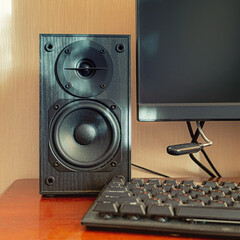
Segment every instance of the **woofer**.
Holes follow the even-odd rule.
[[[56,115],[50,125],[50,150],[60,159],[61,163],[74,170],[89,170],[98,169],[107,164],[114,156],[119,148],[121,135],[119,123],[112,111],[102,104],[95,101],[85,100],[78,100],[65,105]]]

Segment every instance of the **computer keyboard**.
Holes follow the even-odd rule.
[[[200,183],[189,180],[184,180],[179,182],[174,179],[134,179],[130,182],[126,182],[122,176],[118,176],[113,179],[106,185],[82,220],[82,224],[90,228],[96,227],[112,229],[140,231],[149,232],[157,232],[173,234],[187,234],[229,237],[236,237],[240,240],[240,183],[223,181],[204,181]]]

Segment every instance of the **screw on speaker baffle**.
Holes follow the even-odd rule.
[[[111,164],[112,167],[116,167],[117,163],[116,161],[112,161]]]
[[[103,50],[102,48],[100,51],[101,54],[104,54],[105,52],[104,48]]]
[[[54,184],[55,180],[56,179],[52,176],[50,176],[45,179],[45,183],[50,186]]]
[[[54,46],[53,43],[49,42],[45,44],[45,47],[44,47],[47,52],[50,52],[54,50]]]
[[[70,87],[71,89],[71,83],[67,83],[65,86],[65,88],[69,89]]]
[[[118,53],[120,53],[124,52],[125,48],[123,44],[122,43],[118,43],[115,48]]]
[[[54,164],[55,167],[58,167],[59,166],[59,162],[57,160]]]
[[[113,110],[114,110],[118,107],[116,105],[112,105],[109,107]]]
[[[58,110],[60,107],[59,103],[58,105],[57,103],[54,107],[55,110]]]
[[[71,50],[70,49],[66,49],[65,52],[66,54],[70,54],[71,52]]]
[[[103,84],[100,84],[100,88],[105,88],[105,84],[101,83]]]

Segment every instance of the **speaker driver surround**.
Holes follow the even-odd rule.
[[[89,100],[78,100],[67,104],[59,110],[59,111],[54,117],[50,125],[50,149],[57,157],[61,163],[71,169],[78,170],[92,170],[100,168],[106,165],[114,156],[119,148],[121,137],[120,127],[117,119],[113,113],[104,105],[98,102]]]

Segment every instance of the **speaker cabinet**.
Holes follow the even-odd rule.
[[[68,35],[40,34],[40,41],[40,193],[46,195],[92,193],[96,193],[116,175],[122,175],[129,181],[130,175],[130,78],[130,36],[126,35]]]

